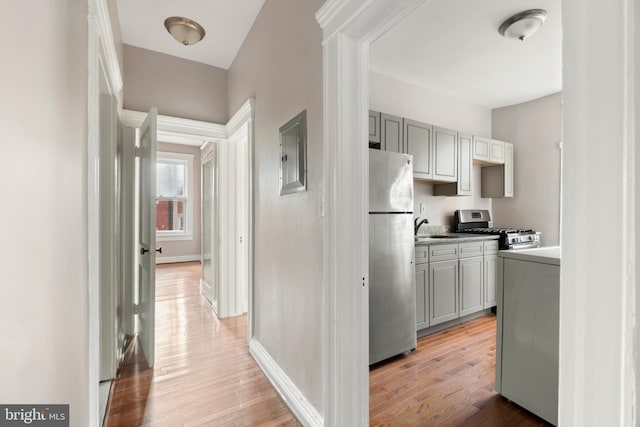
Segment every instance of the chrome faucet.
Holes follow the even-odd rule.
[[[428,223],[428,219],[422,219],[420,222],[420,217],[416,217],[414,220],[414,236],[417,236],[419,228],[424,224]]]

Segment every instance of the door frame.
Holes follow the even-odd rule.
[[[628,425],[638,421],[634,405],[640,385],[636,317],[640,319],[636,269],[640,246],[636,238],[638,219],[635,181],[640,181],[635,129],[640,128],[640,84],[633,75],[640,65],[640,35],[634,35],[634,29],[640,26],[640,10],[634,7],[633,0],[618,0],[612,5],[595,0],[564,0],[563,69],[565,80],[563,137],[567,154],[571,149],[576,158],[570,163],[566,155],[563,173],[563,253],[570,266],[563,267],[561,292],[560,393],[559,419],[562,424],[583,424],[589,420],[607,419],[615,424]],[[369,45],[414,10],[431,0],[327,0],[315,15],[323,31],[323,74],[324,90],[323,167],[326,216],[323,234],[323,321],[325,328],[323,339],[324,425],[368,426],[368,229],[366,209],[368,197],[368,158],[366,154],[368,98]],[[602,183],[593,183],[602,194],[607,194],[611,204],[591,200],[594,190],[585,192],[578,179],[601,170],[603,162],[610,173]],[[611,217],[612,209],[616,212],[614,234],[580,233],[577,227],[600,222],[602,217]],[[600,281],[578,280],[602,276],[602,268],[617,280],[603,301]],[[609,136],[607,129],[620,139],[613,152],[603,158],[602,136]],[[601,243],[598,253],[611,263],[600,262],[587,252]],[[599,371],[598,379],[607,379],[605,389],[589,378],[592,371]],[[584,325],[599,321],[590,336]],[[576,83],[567,88],[568,68]],[[594,330],[608,332],[590,340]],[[614,345],[614,353],[609,345],[595,346],[596,341]],[[597,399],[608,394],[605,407]],[[589,26],[596,21],[599,32]],[[604,302],[607,316],[601,316]],[[600,357],[609,364],[597,363]]]
[[[105,69],[110,95],[118,97],[123,85],[110,20],[108,8],[105,0],[87,0],[88,43],[87,48],[88,59],[87,88],[87,132],[86,175],[87,255],[85,261],[87,270],[88,292],[87,328],[88,378],[87,390],[88,404],[88,421],[90,426],[101,426],[99,404],[99,371],[100,349],[100,244],[100,170],[99,166],[100,138],[100,100],[99,75],[101,68]]]

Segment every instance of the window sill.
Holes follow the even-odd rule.
[[[181,241],[192,240],[194,239],[193,234],[176,234],[170,235],[160,234],[156,234],[156,241]]]

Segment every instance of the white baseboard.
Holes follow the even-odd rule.
[[[249,345],[250,352],[266,376],[279,394],[296,417],[304,426],[312,427],[320,427],[324,425],[323,417],[320,414],[300,391],[286,374],[257,340],[251,339]]]
[[[156,264],[172,263],[189,262],[197,261],[201,261],[201,255],[196,255],[175,256],[167,257],[156,257]]]

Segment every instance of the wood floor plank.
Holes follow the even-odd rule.
[[[114,391],[105,425],[114,427],[125,426],[296,426],[300,425],[249,354],[247,342],[247,319],[245,315],[219,321],[199,291],[200,263],[160,264],[156,270],[156,359],[154,369],[147,369],[139,343],[134,342],[126,354],[117,379],[113,383]]]
[[[505,399],[494,391],[496,339],[496,320],[494,315],[488,315],[419,339],[417,350],[370,367],[370,426],[457,426],[474,427],[549,426],[550,424]]]
[[[113,397],[110,403],[106,426],[300,426],[298,422],[272,387],[248,352],[246,315],[223,320],[217,319],[199,292],[200,263],[158,265],[156,276],[156,367],[147,369],[138,341],[134,341],[128,349],[118,377],[113,383]],[[495,365],[495,316],[485,316],[419,339],[417,350],[372,366],[370,370],[370,426],[455,426],[474,427],[549,426],[544,421],[498,395],[494,391]]]

